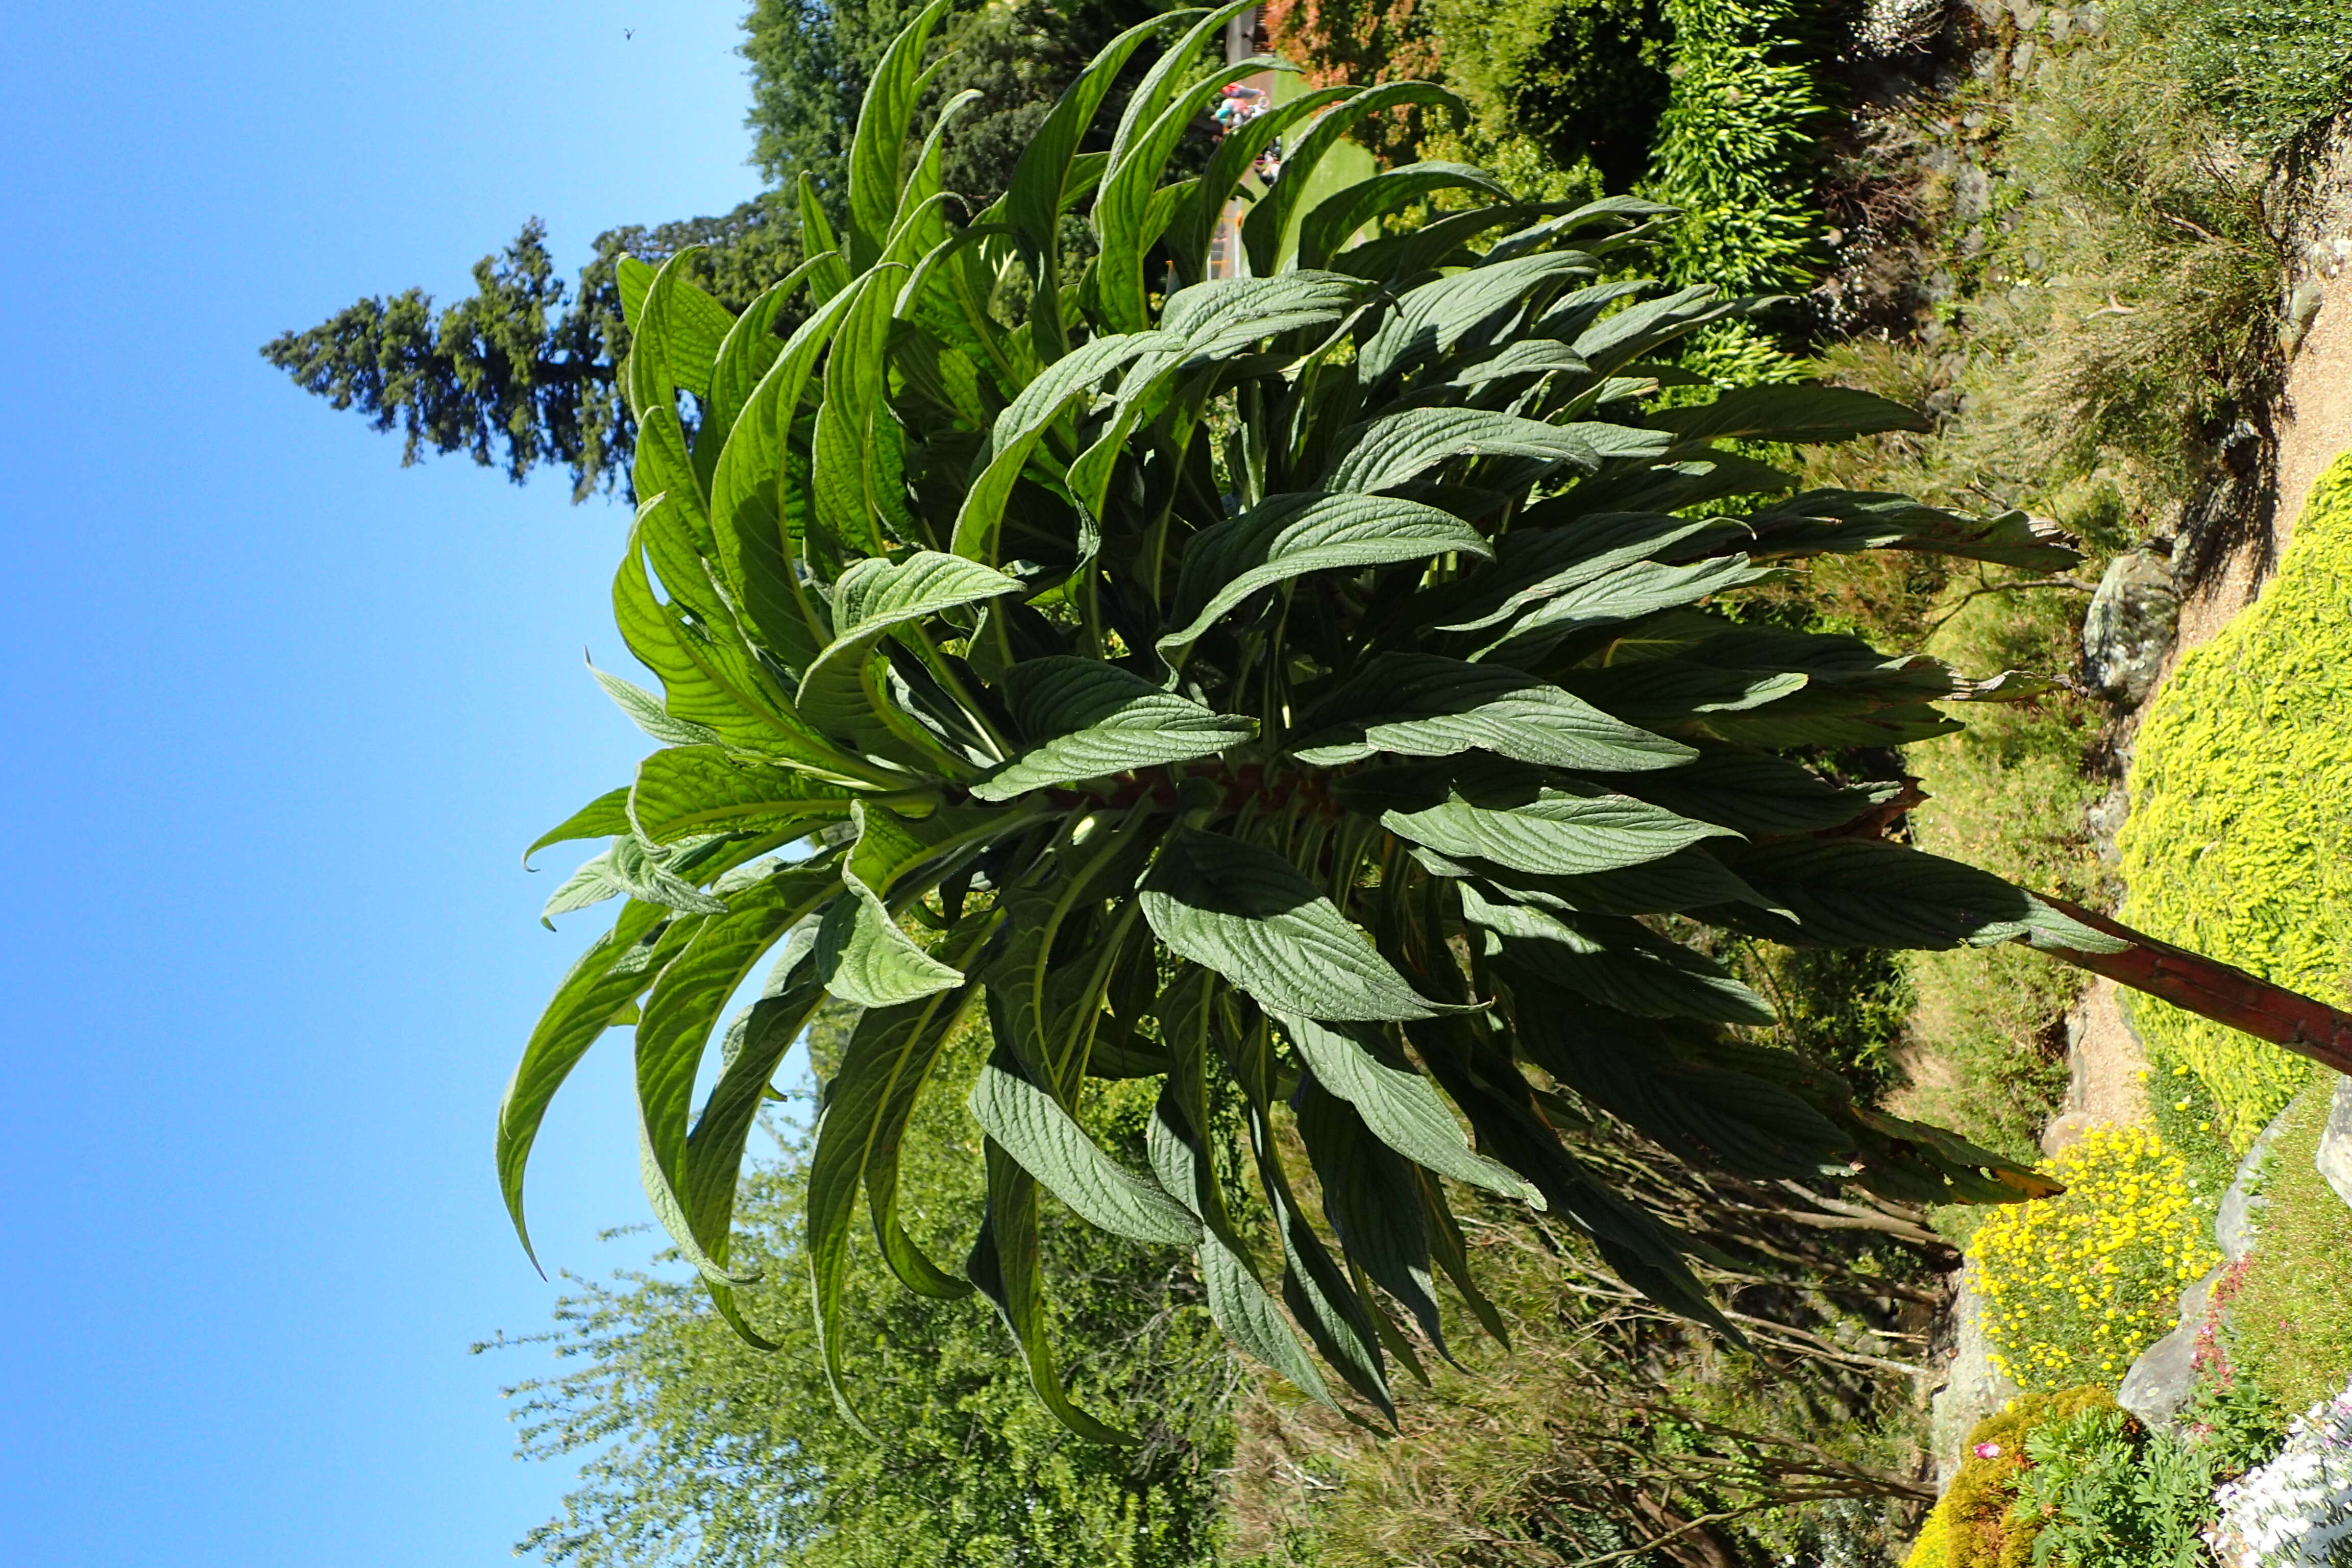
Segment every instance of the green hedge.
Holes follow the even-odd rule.
[[[2352,454],[2346,454],[2315,484],[2276,578],[2261,599],[2209,644],[2188,656],[2151,705],[2139,734],[2131,778],[2132,815],[2118,842],[2130,896],[2124,918],[2146,930],[2329,1001],[2342,1002],[2352,969]],[[2275,1047],[2156,1002],[2135,1009],[2158,1075],[2150,1089],[2169,1101],[2184,1100],[2193,1076],[2216,1105],[2215,1130],[2241,1151],[2307,1081],[2310,1065]]]

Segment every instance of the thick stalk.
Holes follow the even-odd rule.
[[[2044,895],[2043,901],[2096,931],[2131,944],[2121,952],[2104,953],[2036,944],[2040,951],[2226,1026],[2280,1046],[2339,1072],[2352,1073],[2352,1015],[2216,960],[2171,945],[2067,901]]]

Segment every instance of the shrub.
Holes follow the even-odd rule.
[[[2325,998],[2341,993],[2352,963],[2352,731],[2343,723],[2352,698],[2352,455],[2337,459],[2315,487],[2275,579],[2260,601],[2209,644],[2189,655],[2152,704],[2140,732],[2132,774],[2133,812],[2118,842],[2131,894],[2125,918],[2152,933]],[[2158,1069],[2187,1068],[2213,1097],[2225,1134],[2241,1152],[2309,1079],[2307,1063],[2229,1029],[2151,1001],[2135,1014]]]
[[[2033,1560],[2037,1565],[2054,1560],[2069,1568],[2195,1568],[2200,1558],[2199,1527],[2212,1515],[2212,1473],[2205,1450],[2167,1433],[2151,1432],[2119,1408],[2089,1408],[2042,1426],[2024,1438],[2029,1465],[2015,1473],[2011,1519],[2034,1526]]]
[[[1934,1508],[1907,1562],[1907,1568],[2021,1568],[2031,1560],[2033,1524],[2012,1520],[2013,1478],[2026,1465],[2025,1440],[2041,1425],[2084,1412],[2116,1409],[2106,1388],[2089,1385],[2053,1394],[2025,1394],[1976,1426],[1969,1435],[1965,1457],[1948,1489]]]
[[[2200,1219],[2179,1157],[2153,1132],[2132,1127],[2097,1126],[2056,1157],[2050,1173],[2069,1189],[2058,1198],[2012,1208],[1992,1216],[1976,1232],[1976,1258],[1986,1306],[1984,1324],[2000,1370],[2029,1389],[2049,1390],[2119,1378],[2139,1351],[2172,1328],[2177,1291],[2219,1259],[2200,1235]]]
[[[1479,121],[1538,141],[1565,167],[1589,156],[1612,188],[1624,189],[1643,172],[1669,90],[1667,30],[1661,0],[1432,0],[1447,82],[1464,96]]]
[[[1823,111],[1808,66],[1793,58],[1806,11],[1796,0],[1752,0],[1734,5],[1717,0],[1666,0],[1665,14],[1675,33],[1674,87],[1663,117],[1653,161],[1654,195],[1685,209],[1668,262],[1677,279],[1706,278],[1736,291],[1768,291],[1807,280],[1813,268],[1822,222],[1813,199],[1811,164],[1816,142],[1813,121]]]
[[[2267,155],[2343,108],[2347,84],[2352,82],[2352,5],[2344,0],[2306,0],[2289,5],[2272,0],[2145,0],[2137,8],[2147,24],[2172,37],[2171,57],[2184,82],[2211,104],[2218,118],[2257,155]]]

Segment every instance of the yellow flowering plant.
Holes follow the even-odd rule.
[[[2058,1198],[2000,1210],[1978,1230],[1974,1245],[1984,1324],[1997,1366],[2026,1390],[2046,1391],[2117,1382],[2141,1350],[2171,1330],[2179,1291],[2221,1259],[2203,1233],[2203,1216],[2180,1155],[2150,1129],[2095,1125],[2053,1160],[2049,1171],[2068,1189]]]

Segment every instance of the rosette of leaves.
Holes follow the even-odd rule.
[[[1910,412],[1851,390],[1773,385],[1663,407],[1676,339],[1763,303],[1627,279],[1661,207],[1621,198],[1567,211],[1521,205],[1474,167],[1400,167],[1308,200],[1318,163],[1368,115],[1447,97],[1416,82],[1307,92],[1227,135],[1196,177],[1163,179],[1172,152],[1234,69],[1190,75],[1234,7],[1157,19],[1111,44],[1044,121],[1003,199],[965,219],[939,174],[960,101],[914,135],[936,5],[899,37],[877,68],[855,139],[845,228],[806,206],[809,262],[735,317],[689,283],[683,259],[624,268],[639,509],[614,590],[620,632],[661,692],[599,677],[662,749],[538,844],[610,836],[548,910],[623,900],[532,1035],[499,1116],[499,1166],[520,1229],[524,1163],[550,1097],[604,1030],[633,1025],[644,1173],[657,1213],[741,1332],[729,1222],[747,1132],[793,1040],[828,995],[864,1009],[822,1103],[806,1209],[816,1319],[836,1369],[843,1254],[861,1221],[908,1288],[993,1301],[1047,1404],[1082,1433],[1118,1435],[1067,1401],[1053,1366],[1036,1226],[1045,1194],[1115,1233],[1194,1250],[1209,1308],[1234,1341],[1321,1399],[1326,1371],[1383,1412],[1408,1317],[1442,1350],[1435,1272],[1478,1303],[1444,1183],[1465,1182],[1567,1216],[1632,1285],[1718,1324],[1674,1233],[1577,1163],[1552,1129],[1597,1107],[1695,1163],[1915,1200],[2011,1201],[2053,1188],[1961,1140],[1858,1106],[1838,1079],[1739,1037],[1771,1010],[1689,938],[1709,928],[1804,944],[1929,948],[2021,940],[2091,954],[2131,947],[1988,875],[1884,840],[1899,784],[1836,784],[1800,760],[1822,748],[1895,746],[1952,727],[1937,705],[2015,692],[1851,639],[1742,623],[1734,596],[1822,552],[1914,549],[2044,571],[2074,559],[2018,513],[1966,517],[1888,495],[1808,490],[1725,443],[1820,441],[1917,425]],[[896,1171],[909,1114],[951,1030],[983,1007],[996,1047],[969,1105],[986,1135],[987,1222],[961,1261],[929,1257],[900,1223]],[[1077,1117],[1090,1078],[1160,1079],[1145,1169],[1091,1142]],[[1215,268],[1219,220],[1274,136],[1289,139],[1283,179],[1247,205],[1238,253]],[[1103,152],[1079,151],[1109,88],[1155,31],[1187,28],[1138,79]],[[1246,1159],[1272,1223],[1244,1230],[1227,1205]],[[1443,190],[1460,208],[1397,236],[1378,220]],[[1070,276],[1062,226],[1083,211],[1095,253]],[[1319,1224],[1285,1153],[1293,1127],[1319,1194]],[[722,1025],[727,1002],[772,952],[760,999]]]

